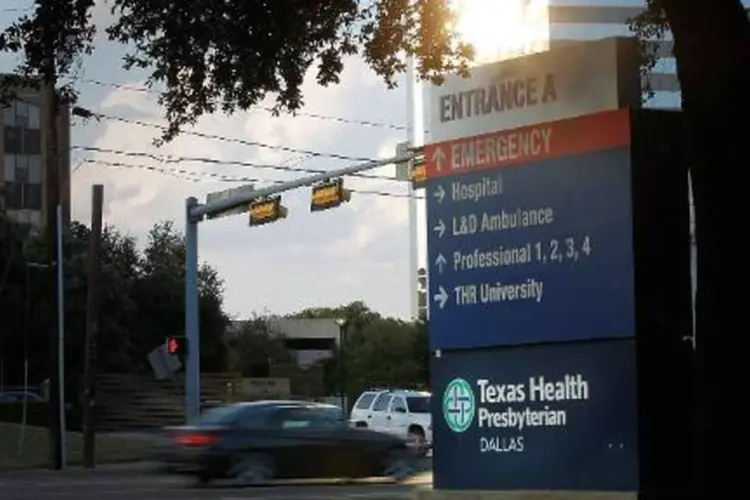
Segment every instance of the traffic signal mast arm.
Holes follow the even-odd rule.
[[[201,205],[196,205],[191,208],[189,214],[194,220],[201,221],[204,216],[219,213],[244,205],[248,205],[255,200],[299,188],[311,186],[335,178],[378,168],[386,165],[407,162],[417,155],[417,153],[410,153],[405,155],[382,160],[367,162],[319,174],[309,176],[241,194],[238,196],[219,200]]]

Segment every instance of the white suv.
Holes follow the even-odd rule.
[[[354,404],[350,417],[350,424],[356,427],[366,427],[373,430],[397,435],[410,441],[420,454],[426,453],[432,443],[432,419],[430,405],[431,393],[419,391],[374,389],[362,393]]]

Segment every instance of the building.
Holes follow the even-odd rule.
[[[45,145],[47,137],[43,126],[44,116],[41,96],[38,91],[22,89],[16,92],[16,98],[7,104],[0,117],[0,122],[3,132],[0,137],[0,210],[11,220],[32,229],[41,230],[46,224],[46,204]],[[62,106],[58,122],[58,149],[60,161],[60,191],[64,222],[70,221],[70,112],[68,106]]]
[[[642,12],[645,2],[641,0],[549,0],[549,39],[551,48],[557,47],[570,43],[619,36],[632,36],[627,21]],[[667,109],[680,109],[680,90],[676,72],[675,60],[672,56],[672,45],[671,36],[668,32],[662,41],[654,41],[653,46],[660,57],[650,76],[650,85],[655,95],[644,104],[648,107]]]
[[[298,366],[307,367],[331,357],[339,344],[341,330],[336,320],[332,319],[317,319],[272,317],[265,320],[267,331],[270,335],[277,336],[283,339],[284,345],[293,355]],[[238,335],[243,325],[244,321],[234,321],[228,329],[227,338],[230,339]]]

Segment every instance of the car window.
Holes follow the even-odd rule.
[[[372,410],[375,411],[386,411],[391,399],[391,395],[386,393],[387,394],[382,394],[378,396],[374,403]]]
[[[241,429],[261,429],[269,426],[268,418],[269,414],[268,409],[264,407],[251,407],[246,408],[244,411],[237,415],[234,420],[234,424]]]
[[[283,429],[314,428],[329,428],[343,426],[344,420],[341,410],[338,408],[316,407],[308,407],[306,408],[286,408],[279,411],[275,419],[278,425]]]
[[[228,424],[235,421],[246,409],[241,405],[229,405],[210,409],[203,413],[199,418],[198,425],[221,425]]]
[[[394,397],[391,403],[391,412],[396,413],[394,412],[407,413],[407,407],[404,398],[399,396],[400,397]]]
[[[357,409],[364,410],[369,409],[376,395],[375,393],[364,393],[359,399],[355,406]]]
[[[416,396],[414,397],[408,397],[406,398],[408,409],[411,413],[430,413],[430,396]]]

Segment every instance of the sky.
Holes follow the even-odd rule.
[[[403,197],[389,197],[354,193],[351,202],[334,210],[309,213],[309,188],[284,194],[283,203],[289,210],[288,219],[264,226],[249,228],[246,216],[238,215],[199,224],[199,259],[215,267],[225,282],[225,309],[239,319],[255,314],[287,314],[307,307],[334,306],[360,299],[382,314],[405,318],[409,317],[409,228],[407,186],[402,182],[347,177],[344,184],[350,188],[394,193]],[[75,119],[72,125],[72,212],[75,219],[90,223],[91,185],[104,184],[104,222],[145,242],[147,231],[158,221],[171,220],[179,230],[183,230],[185,198],[192,195],[203,201],[206,193],[242,185],[247,182],[222,182],[217,176],[260,179],[256,187],[307,175],[231,165],[209,165],[193,162],[162,162],[158,158],[195,157],[326,170],[344,167],[355,162],[309,156],[225,141],[212,140],[185,134],[158,150],[151,144],[159,130],[110,120],[85,122]],[[397,143],[406,140],[406,131],[384,126],[375,127],[304,116],[273,116],[260,109],[228,116],[218,115],[204,117],[191,131],[284,147],[372,159],[393,157]],[[310,77],[304,82],[305,112],[357,121],[368,121],[404,127],[407,122],[405,85],[390,91],[358,57],[347,60],[340,84],[329,88],[318,87]],[[121,87],[142,88],[145,74],[120,68],[124,47],[108,42],[99,34],[94,55],[85,58],[78,85],[81,106],[103,114],[163,125],[156,94]],[[0,26],[5,27],[20,14],[16,9],[32,4],[26,0],[0,0]],[[98,0],[94,18],[98,25],[106,25],[110,15],[105,0]],[[157,159],[81,150],[80,146],[134,153],[154,153]],[[423,211],[420,206],[418,221],[420,260],[425,253]],[[16,61],[4,54],[0,58],[0,72],[11,71]],[[371,172],[384,176],[395,176],[391,165]],[[167,174],[176,169],[196,173],[189,178],[184,174]],[[132,168],[114,167],[106,163],[128,163]],[[148,171],[146,166],[158,167],[168,173]]]

